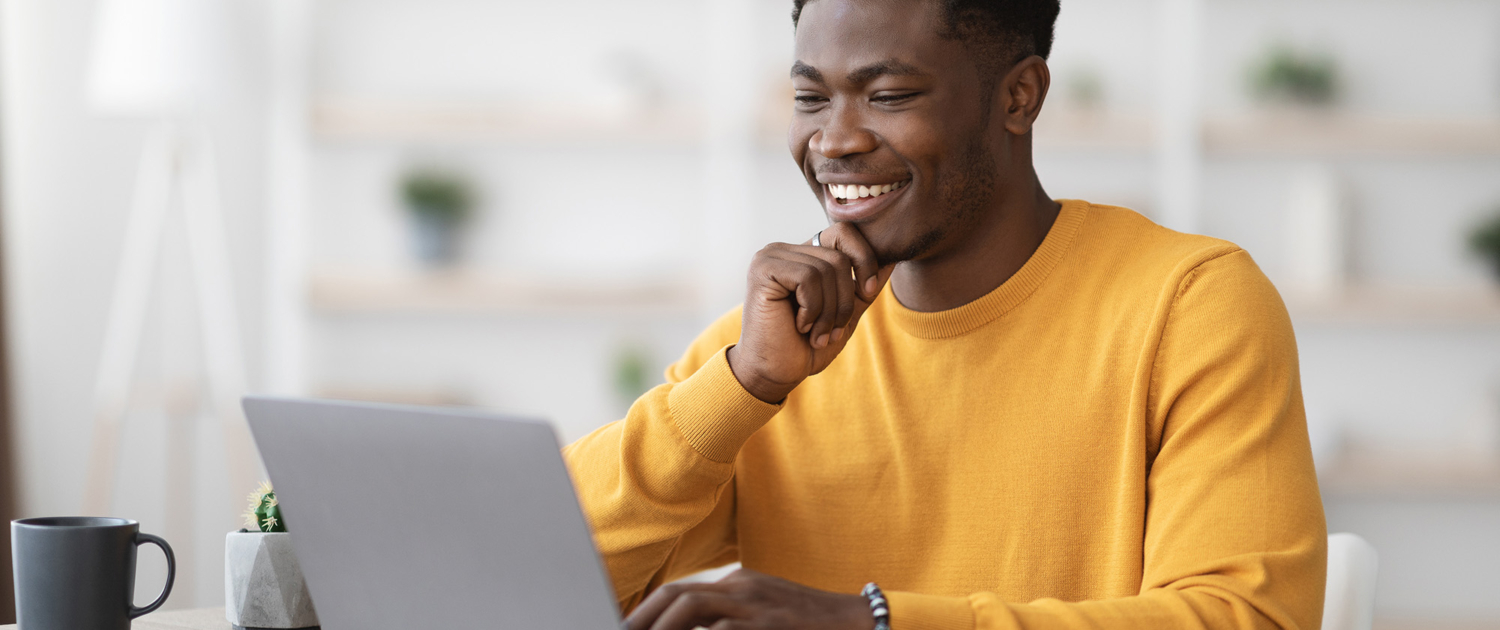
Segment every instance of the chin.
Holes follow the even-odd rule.
[[[866,237],[876,255],[878,263],[881,267],[897,263],[920,259],[928,255],[937,243],[943,239],[945,232],[940,228],[934,228],[912,235],[909,231],[883,237],[884,235],[872,236],[866,232]]]

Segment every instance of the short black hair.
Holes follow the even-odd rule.
[[[1055,22],[1060,11],[1060,0],[933,0],[941,3],[943,11],[943,37],[961,40],[975,57],[976,65],[987,78],[995,78],[1021,60],[1033,55],[1048,58],[1053,43]],[[793,0],[792,20],[795,28],[803,8],[810,0]]]

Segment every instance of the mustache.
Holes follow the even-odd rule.
[[[835,158],[826,160],[814,165],[813,170],[814,175],[836,174],[885,175],[900,179],[906,179],[909,175],[905,170],[892,173],[889,169],[875,167],[862,158],[855,158]]]

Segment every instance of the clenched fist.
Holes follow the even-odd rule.
[[[743,387],[758,399],[771,403],[779,403],[806,378],[825,369],[844,347],[860,318],[887,282],[895,265],[879,267],[875,252],[853,224],[836,223],[820,233],[821,246],[772,243],[758,252],[750,265],[740,340],[727,354],[731,369]]]

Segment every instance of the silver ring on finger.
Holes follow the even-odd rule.
[[[820,237],[821,235],[821,230],[815,234],[811,242],[812,246],[817,247],[821,247]]]

